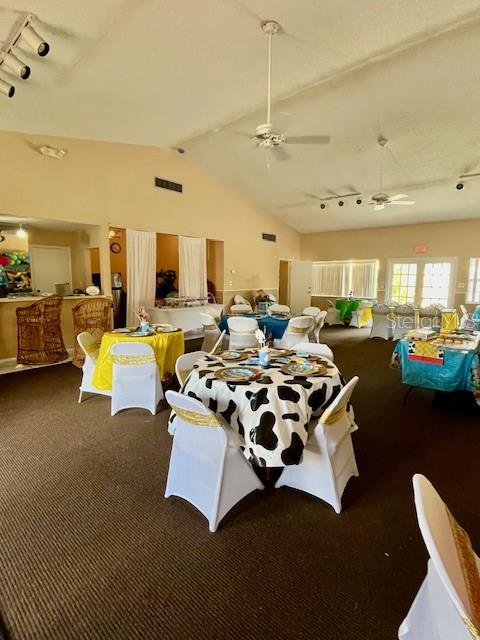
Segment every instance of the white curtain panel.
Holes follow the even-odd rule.
[[[179,236],[179,293],[180,297],[189,297],[198,298],[207,296],[207,244],[205,238],[198,238]]]
[[[156,268],[156,232],[138,231],[127,229],[126,233],[127,255],[127,326],[135,326],[139,323],[136,314],[140,306],[151,307],[155,306]]]

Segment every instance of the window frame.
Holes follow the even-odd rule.
[[[458,258],[454,256],[443,257],[431,256],[433,257],[426,256],[414,258],[388,258],[387,277],[385,292],[385,301],[393,300],[391,296],[393,275],[393,268],[394,264],[417,264],[417,277],[415,289],[415,300],[412,304],[417,307],[421,306],[423,295],[424,279],[425,265],[428,263],[435,263],[448,262],[451,264],[449,288],[448,298],[446,307],[454,307],[455,287],[457,275]]]

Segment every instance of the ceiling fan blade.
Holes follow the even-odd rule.
[[[289,159],[290,159],[290,157],[283,147],[279,146],[273,146],[272,149],[272,154],[274,158],[278,161],[285,161]]]
[[[409,197],[405,194],[396,194],[388,198],[390,202],[398,200]]]
[[[285,141],[288,144],[300,144],[323,145],[330,143],[330,136],[326,135],[313,135],[309,136],[288,136]]]
[[[372,209],[375,211],[379,211],[384,210],[385,206],[384,204],[375,204],[374,208]]]
[[[404,201],[389,201],[385,204],[398,205],[411,205],[415,204],[415,201],[410,200],[408,201],[403,200]]]

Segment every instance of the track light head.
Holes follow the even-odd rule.
[[[341,199],[340,201],[339,199],[338,204],[340,207],[343,207],[344,203]]]
[[[322,203],[321,202],[320,207],[322,210],[326,208],[326,204],[325,203]]]
[[[31,71],[30,67],[21,61],[17,56],[10,52],[11,53],[6,53],[1,64],[6,69],[16,75],[25,80],[30,76]]]
[[[362,200],[361,199],[357,199],[356,202],[357,205],[361,205],[362,204]]]
[[[15,87],[7,82],[1,79],[0,80],[0,93],[10,98],[14,97],[15,91]]]
[[[50,46],[34,29],[30,23],[28,23],[23,30],[21,34],[21,40],[23,41],[33,50],[41,57],[46,56],[49,52]]]
[[[456,188],[458,190],[462,190],[464,188],[464,184],[460,182],[461,183],[457,183]]]

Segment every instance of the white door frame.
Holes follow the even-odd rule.
[[[393,264],[399,263],[406,264],[416,263],[422,269],[417,269],[417,278],[415,290],[415,304],[421,306],[421,294],[423,289],[424,265],[431,262],[450,262],[452,266],[450,277],[448,307],[454,307],[456,275],[457,275],[458,257],[433,257],[421,256],[423,257],[395,258],[388,258],[387,284],[385,294],[385,301],[390,300],[391,289],[393,273]]]
[[[69,279],[70,285],[73,290],[72,275],[72,269],[71,250],[70,246],[62,245],[51,245],[31,244],[28,249],[30,257],[30,270],[32,282],[32,288],[33,292],[37,292],[34,260],[31,259],[31,250],[36,248],[47,249],[60,249],[67,250],[69,261]]]

